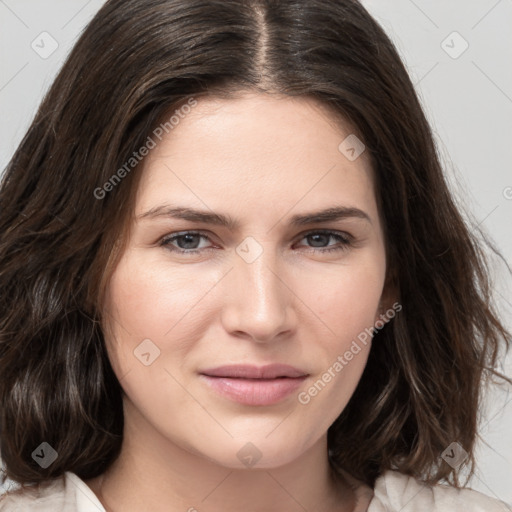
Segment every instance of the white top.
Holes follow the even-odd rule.
[[[358,486],[355,490],[358,501],[355,512],[512,512],[512,507],[503,502],[468,488],[459,490],[448,485],[438,484],[432,487],[428,487],[412,477],[400,473],[396,471],[388,470],[376,480],[374,490],[348,475],[349,482]],[[0,512],[107,512],[92,490],[75,474],[68,472],[63,477],[39,486],[38,493],[10,491],[0,496]]]

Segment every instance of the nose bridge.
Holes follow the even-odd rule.
[[[242,285],[241,289],[243,297],[245,289],[247,304],[253,306],[254,311],[262,315],[267,315],[271,310],[276,311],[282,303],[281,290],[282,285],[277,275],[277,270],[278,264],[275,252],[271,249],[270,244],[264,249],[260,243],[260,250],[252,241],[252,246],[249,244],[250,258],[244,257],[240,257],[236,263],[237,271],[240,275]],[[241,252],[244,245],[236,251]]]
[[[242,280],[247,287],[247,291],[253,298],[252,302],[256,307],[257,311],[262,310],[262,312],[269,308],[275,302],[278,304],[283,302],[279,300],[281,293],[279,280],[277,275],[275,262],[276,258],[269,255],[264,257],[263,255],[250,264],[244,262],[239,263]]]
[[[232,281],[230,285],[234,287],[230,296],[230,303],[225,305],[227,309],[227,328],[234,331],[240,331],[250,335],[253,339],[264,340],[272,338],[280,332],[289,328],[290,312],[290,291],[283,283],[279,274],[281,266],[275,251],[272,247],[270,242],[265,245],[249,237],[237,247],[234,257]]]

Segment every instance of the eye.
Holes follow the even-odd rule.
[[[309,248],[314,252],[322,253],[346,250],[353,244],[353,237],[347,233],[332,231],[318,230],[305,233],[299,240],[306,240],[310,244]],[[160,242],[160,246],[165,247],[171,251],[181,254],[196,254],[213,248],[209,246],[201,246],[201,241],[211,241],[209,236],[201,232],[190,231],[177,233],[164,237]],[[333,239],[336,243],[334,245],[329,243]]]
[[[313,252],[320,252],[322,253],[336,251],[345,250],[352,245],[352,236],[348,234],[335,231],[312,231],[305,234],[301,240],[307,240],[312,246]],[[332,239],[338,242],[338,245],[330,246],[328,242]]]
[[[161,241],[159,245],[166,247],[171,251],[185,254],[186,253],[198,253],[205,248],[197,247],[201,240],[209,240],[208,236],[200,232],[187,231],[185,232],[179,233],[164,237]],[[176,242],[178,247],[171,245]]]

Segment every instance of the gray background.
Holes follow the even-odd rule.
[[[512,0],[445,1],[409,0],[363,0],[364,4],[393,39],[409,70],[434,131],[450,183],[459,202],[494,241],[512,266],[512,241],[510,226],[512,218],[512,66]],[[104,2],[100,0],[0,0],[0,169],[4,168],[29,125],[37,107],[72,45],[83,28]],[[494,387],[482,413],[481,434],[484,441],[479,444],[477,474],[470,482],[471,487],[512,504],[512,397],[509,388]],[[495,264],[497,300],[508,326],[512,328],[512,296],[509,276],[505,273],[503,264]],[[512,359],[511,355],[503,360],[502,371],[512,376]],[[51,55],[52,46],[58,45]]]

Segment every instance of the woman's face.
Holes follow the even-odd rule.
[[[110,360],[125,394],[125,423],[142,437],[198,454],[227,467],[275,467],[292,461],[319,442],[349,401],[363,372],[370,348],[368,333],[388,305],[379,308],[384,286],[386,266],[384,241],[368,156],[357,143],[348,126],[343,127],[312,99],[246,94],[233,100],[202,99],[160,140],[145,159],[129,241],[109,284],[105,306],[110,321],[107,342]]]

